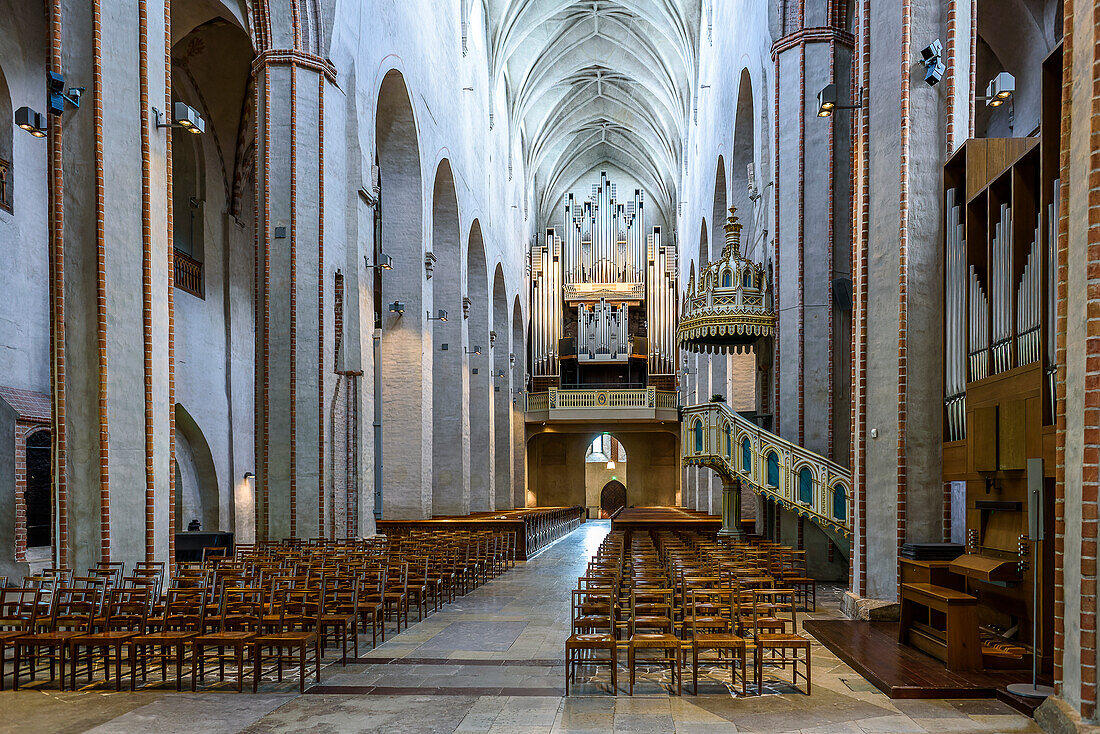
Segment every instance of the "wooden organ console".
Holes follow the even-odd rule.
[[[1051,671],[1053,632],[1053,478],[1055,465],[1054,378],[1056,373],[1054,317],[1056,278],[1054,263],[1059,214],[1059,124],[1062,63],[1060,46],[1044,61],[1041,127],[1032,138],[968,139],[944,165],[943,481],[952,485],[952,503],[965,502],[965,530],[952,526],[952,538],[964,545],[964,553],[936,570],[936,579],[915,578],[913,567],[902,567],[900,639],[938,656],[958,669],[1029,668],[1035,653],[1041,671]],[[1029,540],[1029,513],[1042,517],[1046,540]],[[1033,577],[1038,579],[1038,603],[1033,601]],[[1034,487],[1043,488],[1029,497],[1029,470]],[[912,609],[928,614],[915,619]],[[1036,620],[1040,634],[1031,633]],[[972,647],[980,639],[980,654]]]
[[[566,198],[562,231],[548,227],[542,241],[533,245],[530,252],[532,390],[587,385],[638,387],[650,384],[673,384],[676,367],[677,281],[678,264],[675,245],[663,243],[659,225],[646,230],[644,194],[636,189],[631,202],[620,203],[616,187],[603,172],[599,184],[593,184],[591,197],[579,205],[570,193]]]

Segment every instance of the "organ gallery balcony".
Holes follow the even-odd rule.
[[[627,422],[678,421],[678,393],[649,387],[636,389],[567,389],[551,388],[545,391],[525,392],[525,420],[529,423],[552,421],[608,421]]]

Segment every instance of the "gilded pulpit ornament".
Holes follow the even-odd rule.
[[[694,274],[690,278],[677,331],[678,342],[682,348],[692,352],[725,352],[746,350],[759,339],[773,335],[775,325],[775,314],[769,302],[768,284],[764,267],[742,256],[740,252],[740,238],[742,226],[735,215],[735,207],[730,207],[725,229],[725,243],[721,259],[707,264],[700,272],[697,286]]]

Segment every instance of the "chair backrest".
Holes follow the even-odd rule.
[[[243,587],[225,586],[222,590],[221,597],[219,630],[223,632],[232,630],[259,631],[265,609],[264,604],[265,595],[262,589],[250,587]]]
[[[278,601],[281,631],[291,631],[297,628],[307,631],[318,631],[322,609],[322,598],[316,589],[294,589],[282,589],[279,594]]]
[[[144,632],[150,606],[151,595],[149,589],[137,588],[115,589],[109,590],[106,605],[105,627],[107,631],[125,631]]]
[[[674,633],[673,610],[674,590],[667,587],[655,587],[643,589],[631,588],[630,623],[631,636],[636,633],[640,620],[644,630],[666,629],[669,634]]]
[[[9,630],[32,631],[40,611],[39,606],[42,592],[38,589],[30,588],[6,588],[0,590],[0,630]]]
[[[611,627],[612,613],[614,606],[614,594],[610,588],[599,589],[593,588],[589,589],[576,589],[572,590],[571,620],[574,625],[581,617],[594,618],[606,618],[609,623],[605,626]]]
[[[91,632],[95,616],[100,611],[101,597],[101,590],[94,586],[80,588],[70,587],[61,587],[54,592],[50,617],[50,631],[70,630],[82,632]]]
[[[716,630],[722,633],[728,633],[733,630],[735,622],[735,604],[732,598],[733,592],[727,589],[692,589],[690,593],[690,610],[693,637],[697,636],[700,631],[712,631]]]
[[[204,631],[207,608],[207,590],[203,588],[197,588],[176,587],[168,590],[165,608],[164,628],[169,629],[187,631]]]

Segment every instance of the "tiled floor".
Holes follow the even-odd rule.
[[[321,684],[298,696],[295,681],[264,681],[259,695],[237,694],[217,685],[197,694],[179,694],[156,683],[131,694],[97,686],[78,692],[59,692],[53,685],[0,694],[0,732],[84,732],[134,734],[164,731],[205,733],[238,732],[558,732],[797,732],[821,734],[889,732],[1039,732],[1033,721],[992,700],[891,701],[818,644],[813,645],[813,695],[797,692],[776,675],[765,681],[765,695],[742,697],[729,691],[725,672],[704,668],[699,695],[670,696],[666,690],[667,674],[654,670],[641,674],[634,697],[625,696],[626,673],[620,672],[621,695],[612,697],[607,672],[591,676],[568,698],[563,698],[563,647],[569,624],[569,590],[607,529],[607,523],[588,523],[527,563],[460,599],[344,667],[330,664],[323,670]],[[836,591],[824,591],[819,617],[836,616]]]

